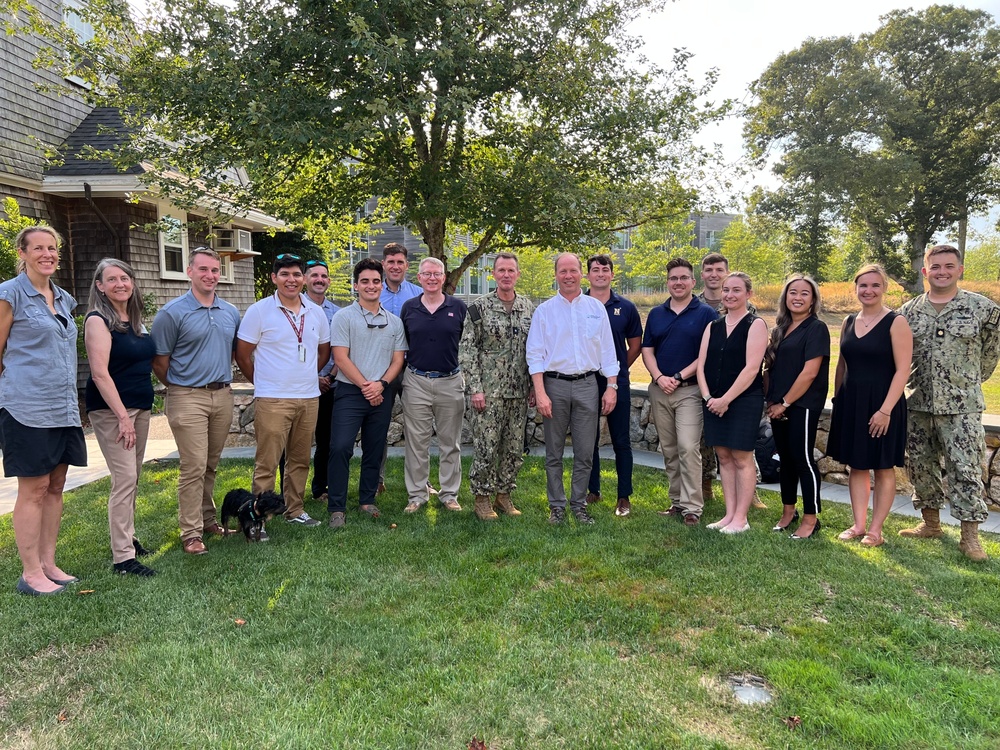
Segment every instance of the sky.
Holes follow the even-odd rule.
[[[731,98],[742,102],[748,98],[748,87],[778,55],[796,49],[805,39],[849,35],[855,36],[878,29],[880,16],[897,9],[923,9],[935,3],[882,0],[840,0],[813,3],[808,0],[680,0],[666,4],[665,10],[634,25],[633,32],[645,40],[644,56],[663,66],[670,67],[674,48],[684,47],[694,54],[688,69],[698,81],[708,69],[718,68],[719,80],[713,91],[716,99]],[[727,162],[737,162],[742,155],[741,121],[733,119],[706,130],[702,137],[705,143],[722,143]],[[969,0],[952,4],[985,10],[1000,20],[1000,0]],[[755,184],[775,185],[774,178],[764,173],[741,183],[745,189]]]

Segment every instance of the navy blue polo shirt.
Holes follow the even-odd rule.
[[[677,314],[670,308],[670,300],[652,309],[647,319],[645,333],[642,343],[643,348],[652,347],[660,373],[670,377],[682,370],[698,358],[702,338],[705,328],[719,317],[715,309],[693,296],[687,307]]]
[[[618,376],[618,382],[620,386],[629,379],[629,366],[627,360],[627,340],[631,338],[640,338],[643,332],[641,318],[635,304],[611,291],[609,299],[604,305],[610,322],[616,355],[620,368]],[[590,295],[589,289],[586,294]]]
[[[458,368],[458,356],[459,344],[467,311],[466,303],[447,294],[442,303],[433,314],[424,307],[421,294],[406,301],[401,308],[400,314],[409,347],[407,364],[417,369],[427,371],[450,372]]]

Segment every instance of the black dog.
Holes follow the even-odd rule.
[[[227,493],[223,501],[221,524],[226,534],[236,533],[236,529],[230,532],[228,522],[231,517],[237,518],[248,543],[252,541],[259,542],[261,532],[264,522],[274,516],[285,512],[286,507],[282,496],[272,491],[263,492],[256,499],[250,491],[235,488]]]

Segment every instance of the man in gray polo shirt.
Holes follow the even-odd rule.
[[[394,395],[393,383],[402,369],[407,348],[402,321],[382,307],[379,301],[384,279],[382,265],[378,260],[363,259],[353,268],[354,287],[359,299],[338,313],[331,322],[331,347],[337,368],[334,411],[338,427],[332,434],[328,468],[330,528],[342,528],[345,524],[349,463],[353,453],[355,436],[361,431],[362,457],[358,490],[360,510],[375,518],[380,514],[375,502],[380,462],[390,421]]]
[[[186,553],[198,555],[208,552],[202,538],[204,533],[223,535],[217,522],[214,495],[216,469],[232,422],[233,398],[230,386],[234,343],[240,322],[238,308],[220,299],[215,291],[220,278],[221,260],[215,251],[202,247],[192,251],[186,272],[191,282],[191,291],[165,304],[154,319],[151,334],[156,346],[153,369],[159,380],[167,386],[165,409],[180,455],[180,474],[178,484],[178,513],[182,544]]]

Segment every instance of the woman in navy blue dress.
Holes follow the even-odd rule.
[[[849,484],[854,524],[838,536],[845,541],[860,537],[864,546],[883,545],[882,526],[890,511],[895,494],[895,466],[903,466],[906,437],[906,406],[903,391],[909,375],[912,352],[912,334],[907,321],[884,305],[883,296],[889,282],[885,271],[876,263],[861,268],[855,277],[856,292],[863,310],[846,318],[841,333],[840,358],[835,376],[835,395],[827,452],[829,456],[850,467]],[[869,471],[874,471],[875,486],[872,516],[866,531],[867,511],[870,494]]]

